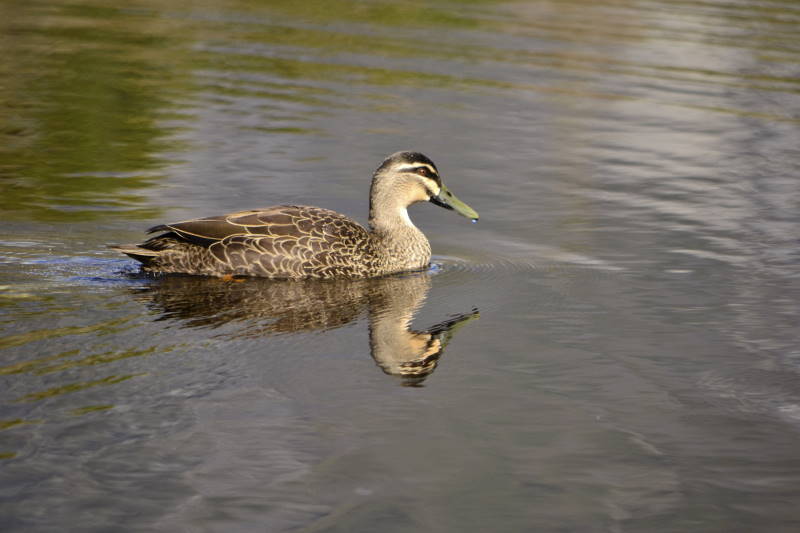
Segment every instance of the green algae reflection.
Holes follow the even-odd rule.
[[[156,31],[145,31],[143,20],[121,16],[122,10],[108,9],[99,13],[91,8],[66,5],[45,10],[41,5],[11,1],[0,5],[0,75],[0,181],[0,211],[6,219],[73,221],[115,216],[132,217],[153,216],[158,213],[144,205],[144,190],[152,186],[165,162],[158,155],[168,147],[166,138],[171,132],[158,121],[171,110],[167,95],[181,86],[181,77],[170,68],[169,42]]]

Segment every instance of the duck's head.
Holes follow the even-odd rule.
[[[375,172],[372,185],[372,192],[373,200],[379,193],[390,194],[403,201],[405,207],[417,202],[428,201],[437,205],[456,212],[461,215],[470,219],[474,222],[478,220],[479,216],[477,212],[456,197],[442,182],[438,170],[432,160],[423,154],[411,151],[401,151],[388,156]]]

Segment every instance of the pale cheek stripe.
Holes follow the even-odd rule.
[[[438,195],[441,189],[437,182],[433,179],[421,176],[419,176],[429,193],[434,196]],[[406,165],[398,167],[396,171],[400,172],[413,171],[421,167],[428,168],[434,176],[438,176],[437,171],[430,165],[423,163],[416,163],[412,165]]]
[[[423,163],[416,163],[411,165],[405,165],[397,167],[397,171],[403,172],[408,171],[412,171],[418,168],[424,167],[430,170],[433,175],[439,175],[435,168],[430,165]]]

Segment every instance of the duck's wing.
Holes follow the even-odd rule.
[[[148,229],[148,233],[163,232],[172,232],[179,238],[191,243],[207,247],[228,237],[239,235],[246,236],[251,235],[281,237],[312,235],[361,233],[367,231],[357,223],[335,211],[309,206],[281,205],[262,209],[242,211],[223,215],[187,220],[174,223],[158,225]]]
[[[370,235],[361,225],[345,216],[330,210],[306,206],[277,206],[264,209],[245,211],[219,216],[190,220],[152,227],[149,232],[168,232],[170,237],[207,248],[225,271],[251,275],[271,277],[330,277],[356,275],[365,266],[361,260],[370,245]],[[164,236],[157,236],[141,246],[147,247],[151,241],[154,245]]]
[[[305,226],[304,219],[315,219],[326,212],[337,215],[331,211],[303,206],[280,205],[262,209],[242,211],[223,215],[194,219],[173,223],[159,225],[149,228],[147,233],[164,232],[173,232],[177,237],[193,244],[207,246],[233,235],[257,235],[288,234]]]

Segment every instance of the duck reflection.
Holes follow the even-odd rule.
[[[234,327],[229,335],[244,336],[279,335],[332,329],[346,325],[367,313],[368,319],[370,352],[375,362],[385,373],[400,377],[404,385],[419,385],[434,371],[445,348],[456,331],[463,325],[479,316],[477,309],[450,317],[421,331],[411,329],[412,320],[425,301],[432,284],[429,272],[420,272],[376,279],[338,280],[273,281],[253,278],[231,281],[197,277],[169,276],[155,279],[145,287],[135,289],[138,297],[160,313],[159,320],[179,319],[188,327]]]

